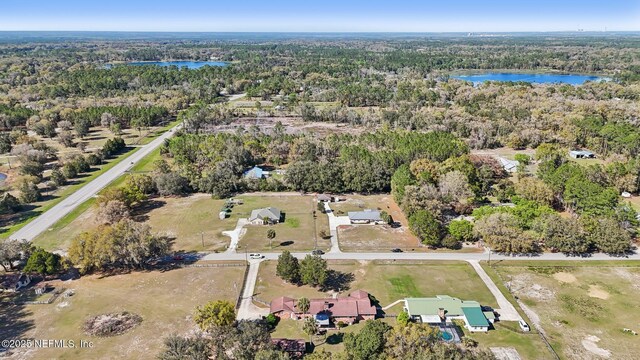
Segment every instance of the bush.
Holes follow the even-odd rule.
[[[58,186],[62,186],[66,183],[66,179],[65,177],[60,169],[53,169],[51,173],[50,178],[53,183]]]
[[[87,163],[91,166],[95,166],[99,165],[102,161],[98,155],[94,154],[88,154],[86,158]]]
[[[142,322],[142,317],[136,314],[127,312],[122,312],[118,313],[114,313],[104,314],[92,317],[86,320],[83,327],[84,332],[89,335],[98,336],[102,337],[120,335],[134,328]]]
[[[271,313],[265,317],[265,321],[271,328],[275,328],[279,321],[279,318],[273,314]]]
[[[26,203],[30,203],[37,202],[41,197],[40,189],[38,187],[36,183],[30,180],[24,180],[19,184],[18,188],[20,192],[20,198],[21,202]]]
[[[67,163],[63,165],[62,169],[62,173],[66,179],[71,179],[77,177],[78,173],[76,168],[73,164],[69,163]]]
[[[337,325],[339,329],[340,328],[343,328],[347,326],[347,324],[346,323],[342,321],[338,321]]]

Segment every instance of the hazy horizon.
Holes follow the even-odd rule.
[[[525,32],[618,31],[640,31],[640,3],[636,1],[614,0],[606,2],[591,0],[571,0],[560,2],[545,0],[516,2],[503,0],[491,0],[480,3],[472,0],[428,1],[417,4],[406,0],[398,0],[390,4],[386,2],[357,0],[348,2],[333,0],[303,3],[291,0],[264,2],[256,0],[229,3],[200,0],[169,1],[165,0],[118,0],[91,2],[76,0],[67,0],[62,3],[43,0],[33,0],[27,4],[19,0],[5,0],[0,18],[0,31],[38,31],[197,32],[364,33],[458,33],[475,32],[498,33]]]

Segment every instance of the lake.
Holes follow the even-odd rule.
[[[597,81],[608,80],[606,78],[590,75],[562,74],[544,74],[522,73],[484,73],[482,74],[463,75],[451,76],[454,78],[467,81],[470,81],[476,84],[488,81],[515,82],[546,83],[564,83],[572,85],[580,85],[588,81]]]
[[[213,66],[220,67],[229,65],[225,62],[213,61],[146,61],[142,62],[130,62],[126,64],[136,66],[153,65],[163,67],[175,66],[180,67],[185,67],[191,69],[196,69],[200,68],[204,66]]]

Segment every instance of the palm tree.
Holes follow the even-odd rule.
[[[303,297],[299,299],[297,305],[298,309],[304,314],[306,314],[309,310],[310,306],[310,302],[308,298]]]
[[[313,317],[308,317],[304,322],[303,326],[303,330],[307,335],[308,333],[310,341],[312,344],[312,336],[316,334],[317,333],[319,329],[318,325],[316,321]]]

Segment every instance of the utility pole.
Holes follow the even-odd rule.
[[[491,248],[488,248],[489,250],[488,262],[488,266],[491,266]]]
[[[201,237],[203,250],[205,248],[204,241],[203,231],[202,233],[201,231]]]

